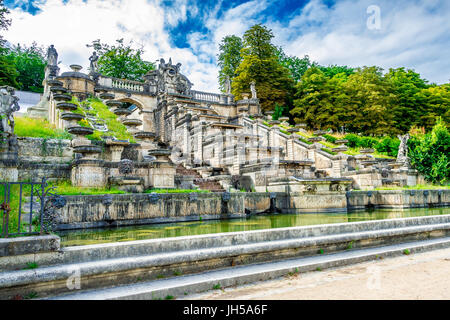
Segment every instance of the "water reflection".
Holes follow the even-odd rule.
[[[110,229],[94,229],[79,231],[60,232],[62,246],[74,246],[103,243],[151,239],[217,233],[245,231],[300,226],[364,221],[433,215],[437,215],[450,214],[450,208],[434,208],[432,209],[412,209],[400,211],[377,210],[351,213],[317,214],[284,214],[261,216],[256,216],[245,219],[207,221],[185,222],[140,226],[122,227]]]

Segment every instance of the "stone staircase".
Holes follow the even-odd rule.
[[[192,169],[188,169],[183,166],[179,164],[176,169],[176,174],[177,176],[192,177],[192,183],[197,186],[202,190],[208,190],[212,192],[225,192],[225,191],[218,181],[212,181],[201,177],[201,176],[196,170]]]

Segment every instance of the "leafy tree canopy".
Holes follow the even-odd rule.
[[[104,75],[121,79],[126,79],[138,81],[143,81],[142,77],[148,72],[155,68],[154,63],[142,60],[142,56],[144,52],[142,48],[136,49],[132,48],[132,42],[125,44],[123,39],[116,40],[116,45],[111,45],[103,43],[98,40],[93,41],[88,47],[94,48],[99,56],[98,63],[99,72]]]
[[[243,48],[241,51],[242,61],[236,71],[236,76],[232,84],[232,92],[238,99],[242,97],[242,93],[249,92],[250,82],[256,81],[256,87],[262,110],[273,110],[276,104],[284,105],[293,86],[293,80],[288,69],[280,65],[276,52],[276,48],[271,42],[273,35],[272,31],[264,26],[258,24],[246,31],[243,38]]]
[[[306,55],[301,59],[295,56],[290,56],[286,55],[281,47],[276,47],[276,54],[281,65],[288,69],[290,71],[293,78],[295,82],[298,82],[307,70],[311,67],[315,65],[315,63],[310,61],[309,55]]]
[[[11,60],[6,57],[8,50],[5,46],[5,41],[2,34],[0,34],[0,85],[7,85],[15,87],[19,86],[16,80],[18,73],[14,65]],[[11,24],[11,20],[6,18],[8,13],[9,15],[9,11],[4,5],[4,1],[0,0],[0,31],[7,30]]]
[[[46,59],[44,49],[35,43],[33,43],[31,47],[22,46],[19,44],[8,50],[6,57],[15,67],[18,73],[16,80],[17,80],[17,87],[19,90],[36,92],[41,93],[43,92],[43,86],[42,84],[45,74]]]
[[[444,184],[450,182],[450,133],[445,123],[442,118],[438,118],[437,122],[430,133],[423,135],[412,136],[408,143],[409,151],[409,156],[412,166],[425,176],[425,177],[429,182]]]
[[[221,91],[225,91],[225,83],[227,76],[232,81],[233,81],[237,69],[242,60],[240,53],[243,47],[242,39],[239,37],[233,35],[224,37],[219,45],[218,64],[219,68],[219,83]]]

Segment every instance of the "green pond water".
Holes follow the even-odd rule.
[[[165,224],[156,224],[139,226],[119,227],[104,229],[94,229],[75,231],[68,231],[60,232],[61,242],[61,246],[75,246],[104,243],[151,239],[219,233],[290,227],[312,225],[340,223],[412,217],[422,216],[450,214],[450,208],[430,208],[428,209],[412,209],[400,211],[388,210],[361,211],[350,213],[293,214],[279,214],[259,216],[253,216],[248,218],[238,219],[169,223]]]

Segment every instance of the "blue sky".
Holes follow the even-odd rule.
[[[6,0],[5,4],[11,9],[12,25],[4,37],[11,42],[29,44],[34,41],[45,46],[54,44],[58,51],[62,69],[67,69],[69,65],[75,63],[87,66],[91,50],[85,45],[96,39],[111,43],[116,39],[122,38],[144,48],[146,60],[155,61],[162,57],[183,63],[182,72],[188,76],[197,90],[217,91],[217,75],[216,56],[220,39],[229,34],[241,35],[254,23],[263,23],[273,30],[275,36],[274,43],[283,47],[288,54],[302,57],[308,54],[311,59],[325,65],[332,64],[343,64],[351,66],[378,65],[385,69],[402,66],[414,69],[432,82],[441,83],[448,82],[450,78],[450,0],[399,0],[395,1],[383,0],[284,0],[280,1],[260,0],[247,1],[153,0]],[[379,9],[379,19],[368,9],[372,5]],[[374,16],[379,24],[374,28]]]

